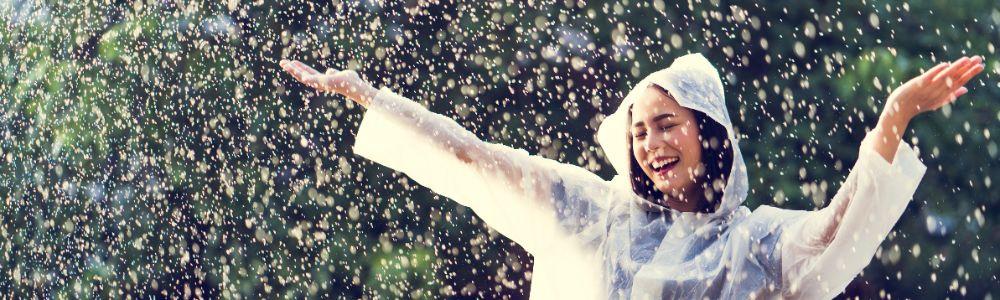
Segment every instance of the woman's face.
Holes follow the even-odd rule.
[[[667,195],[666,204],[675,209],[692,212],[697,206],[697,197],[700,193],[697,182],[704,173],[705,169],[701,162],[701,144],[699,140],[699,130],[694,115],[690,109],[680,106],[675,99],[664,90],[656,86],[651,86],[634,102],[632,109],[632,122],[629,132],[631,139],[633,155],[644,173],[651,179],[657,189]]]

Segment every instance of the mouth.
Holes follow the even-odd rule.
[[[655,175],[661,179],[666,179],[668,174],[679,162],[679,157],[661,157],[653,160],[649,165]]]

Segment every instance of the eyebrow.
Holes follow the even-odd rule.
[[[657,116],[652,119],[653,122],[656,122],[662,119],[667,118],[675,117],[676,116],[672,113],[664,113]],[[634,122],[633,127],[638,127],[646,125],[643,121],[639,121],[635,123]]]

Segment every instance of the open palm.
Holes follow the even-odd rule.
[[[377,91],[372,85],[360,78],[359,74],[352,70],[344,70],[328,69],[326,73],[322,73],[307,65],[297,60],[282,60],[279,65],[297,80],[308,86],[320,91],[340,94],[366,107],[377,92]]]
[[[982,57],[977,56],[972,58],[963,57],[951,63],[942,63],[903,84],[889,96],[888,103],[893,111],[911,117],[927,111],[932,111],[954,101],[969,91],[964,85],[976,75],[983,71]]]

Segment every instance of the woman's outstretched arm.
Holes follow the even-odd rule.
[[[598,176],[582,168],[531,155],[525,151],[483,141],[451,119],[429,111],[418,103],[397,94],[386,88],[376,89],[362,79],[354,71],[329,71],[321,73],[297,61],[282,61],[281,66],[299,81],[319,90],[341,94],[367,108],[354,145],[355,153],[406,174],[425,187],[473,209],[489,226],[520,244],[527,250],[537,255],[568,237],[588,239],[603,215],[604,208],[601,204],[610,190],[609,185]]]
[[[781,236],[781,251],[783,287],[790,296],[809,298],[831,298],[839,293],[869,262],[877,249],[905,209],[926,169],[911,146],[902,141],[902,136],[911,119],[921,113],[935,110],[954,101],[969,90],[963,86],[983,69],[981,57],[964,57],[952,63],[942,63],[899,87],[891,94],[875,128],[867,134],[859,149],[859,158],[849,175],[828,206],[820,210],[807,213],[788,227]]]

